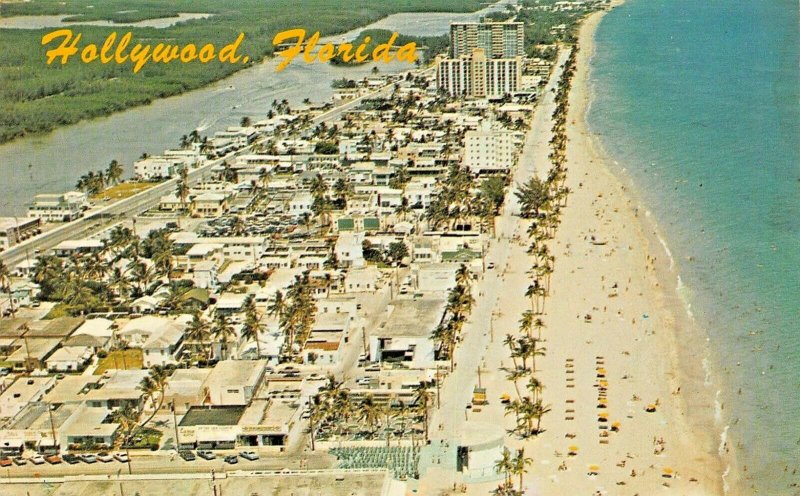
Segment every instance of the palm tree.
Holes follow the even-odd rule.
[[[140,423],[136,431],[137,432],[145,427],[160,410],[165,400],[165,393],[166,383],[169,375],[166,368],[159,365],[155,365],[149,370],[149,375],[143,378],[138,388],[143,392],[145,403],[150,402],[153,411],[149,417],[144,421]]]
[[[12,317],[16,317],[16,311],[14,306],[13,297],[11,289],[11,276],[10,272],[8,268],[2,260],[0,260],[0,288],[7,293],[9,301],[9,307]]]
[[[211,335],[210,331],[210,327],[208,323],[203,317],[201,311],[195,311],[193,315],[192,320],[187,327],[186,334],[187,344],[192,345],[195,349],[200,348],[207,347],[208,341]],[[211,358],[212,349],[209,345],[205,354],[207,360]]]
[[[311,447],[312,451],[315,451],[315,435],[317,426],[325,419],[328,414],[327,408],[327,404],[322,401],[320,395],[316,394],[310,398],[309,408],[309,429],[311,441]]]
[[[461,264],[457,270],[455,276],[456,284],[461,286],[465,288],[469,288],[472,283],[472,279],[471,274],[466,264]]]
[[[108,284],[110,289],[114,290],[119,297],[125,299],[130,293],[131,287],[131,283],[123,271],[119,267],[115,267],[112,272]]]
[[[531,339],[531,346],[528,355],[530,356],[532,363],[531,368],[532,372],[536,372],[535,361],[536,356],[545,356],[546,348],[537,346],[539,340],[535,339]]]
[[[497,473],[504,473],[505,486],[510,484],[510,474],[512,469],[513,469],[511,453],[508,449],[504,447],[502,457],[495,462],[495,469]]]
[[[162,275],[166,275],[169,280],[171,281],[173,265],[173,255],[174,241],[165,234],[161,233],[154,239],[153,248],[152,259],[155,266]]]
[[[534,402],[532,415],[537,420],[536,430],[537,434],[541,432],[541,428],[540,426],[542,417],[551,410],[549,405],[544,405],[540,399]]]
[[[112,160],[107,167],[105,175],[108,183],[113,184],[118,184],[122,176],[123,172],[123,166],[116,160]]]
[[[282,292],[279,289],[275,294],[270,304],[267,309],[269,315],[276,317],[280,321],[282,321],[287,309],[287,302]]]
[[[152,283],[155,277],[152,269],[144,262],[133,260],[126,268],[129,273],[130,271],[131,278],[136,281],[140,293],[143,293],[148,286]]]
[[[228,344],[231,338],[235,336],[235,330],[232,325],[224,314],[217,313],[212,326],[211,332],[215,340],[219,341],[221,346],[220,350],[223,359],[227,358]]]
[[[515,369],[508,372],[506,378],[513,383],[516,393],[518,398],[521,399],[521,395],[517,381],[522,378],[526,375],[526,371],[522,369]]]
[[[359,406],[360,412],[360,419],[365,421],[370,430],[372,435],[374,435],[377,426],[380,420],[381,410],[379,406],[375,403],[372,395],[368,394],[361,402]]]
[[[255,341],[258,360],[261,356],[259,335],[260,331],[260,320],[255,303],[255,298],[250,294],[245,301],[245,318],[241,333],[241,338],[245,340],[253,339]]]
[[[346,208],[348,200],[354,193],[354,189],[352,185],[347,178],[339,178],[334,184],[334,193],[342,208],[342,209]]]
[[[533,462],[532,458],[525,457],[524,448],[519,448],[516,455],[511,461],[511,467],[510,472],[515,475],[519,475],[519,492],[523,493],[523,477],[527,470],[527,466]]]
[[[506,334],[503,343],[504,344],[509,347],[510,353],[514,367],[515,371],[518,367],[516,360],[517,355],[516,350],[516,346],[517,342],[514,336],[510,334]]]
[[[531,376],[526,386],[526,388],[532,393],[534,402],[539,400],[539,397],[544,387],[543,383],[539,379],[534,376]]]
[[[432,395],[423,385],[419,385],[416,389],[412,401],[415,407],[417,414],[423,416],[423,422],[425,441],[427,442],[429,434],[429,411],[432,399]]]
[[[537,339],[541,341],[541,331],[546,327],[542,319],[537,317],[533,323],[533,328],[534,326],[537,330]]]
[[[187,182],[180,178],[176,185],[176,194],[181,202],[181,209],[185,211],[187,207],[188,196],[190,192]],[[182,171],[186,169],[184,168]]]
[[[534,315],[531,310],[527,310],[523,312],[523,313],[521,318],[519,322],[520,326],[520,331],[525,333],[530,339],[530,332],[532,328],[534,319]]]
[[[401,220],[405,221],[407,215],[411,210],[409,202],[407,196],[403,195],[401,199],[400,205],[395,209],[395,213],[401,214]]]
[[[125,445],[129,442],[133,431],[136,429],[139,415],[135,408],[131,404],[126,402],[123,406],[115,410],[112,415],[114,419],[120,426],[122,433],[122,444]]]
[[[48,300],[56,296],[57,292],[62,290],[64,278],[64,263],[62,259],[52,255],[40,255],[36,260],[33,270],[32,278],[40,287],[42,299]]]

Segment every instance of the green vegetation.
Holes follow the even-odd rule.
[[[585,9],[576,9],[568,11],[557,11],[553,8],[558,0],[520,0],[519,4],[523,7],[518,13],[515,19],[525,23],[525,37],[526,53],[531,56],[540,57],[551,60],[555,58],[556,50],[539,48],[541,46],[552,45],[559,41],[574,43],[576,39],[579,22],[587,13],[596,9],[592,5]],[[564,29],[553,29],[563,25]]]
[[[123,350],[116,350],[112,351],[104,358],[100,361],[93,375],[100,375],[104,374],[106,370],[139,370],[143,368],[143,357],[141,349],[127,349]]]
[[[74,29],[82,34],[81,44],[95,43],[101,45],[111,31],[132,32],[134,40],[154,44],[161,42],[180,45],[212,43],[219,48],[233,41],[241,31],[246,34],[239,53],[249,56],[251,65],[272,53],[272,39],[277,32],[294,27],[302,27],[309,32],[319,31],[324,36],[357,28],[396,12],[449,11],[474,11],[482,6],[479,0],[407,0],[388,2],[377,0],[345,0],[334,2],[319,2],[315,0],[240,0],[233,2],[218,0],[178,0],[170,2],[151,0],[110,0],[100,3],[90,0],[63,2],[56,0],[32,0],[28,2],[3,4],[3,17],[27,15],[70,15],[75,19],[126,22],[173,16],[180,12],[197,12],[213,14],[211,18],[190,20],[165,29],[133,27],[116,28],[83,26]],[[29,134],[43,132],[84,119],[104,115],[204,86],[248,66],[221,63],[215,60],[205,64],[196,63],[148,64],[136,75],[129,64],[84,64],[73,58],[65,65],[46,66],[41,37],[52,29],[25,30],[7,29],[0,32],[0,143]]]

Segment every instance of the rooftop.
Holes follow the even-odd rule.
[[[431,298],[423,298],[421,299],[399,299],[391,301],[389,305],[389,315],[383,328],[375,330],[371,334],[383,337],[417,337],[428,336],[439,323],[443,315],[447,300]]]
[[[245,406],[204,406],[202,407],[191,407],[179,423],[179,427],[185,427],[205,425],[228,426],[237,425],[243,414],[246,408]]]

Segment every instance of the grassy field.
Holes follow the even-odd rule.
[[[127,370],[138,370],[143,368],[143,357],[141,349],[129,349],[125,350],[116,350],[109,353],[108,356],[100,361],[93,375],[102,375],[105,371],[110,369]]]
[[[105,190],[98,194],[91,197],[92,201],[104,201],[108,200],[115,201],[129,197],[146,190],[156,185],[158,183],[136,182],[125,182],[113,186]]]
[[[148,64],[139,73],[133,74],[131,64],[84,64],[74,57],[66,64],[46,65],[44,53],[49,48],[41,45],[42,36],[53,29],[26,30],[0,29],[0,131],[0,143],[29,134],[43,132],[84,119],[104,115],[204,86],[258,61],[272,53],[272,39],[277,32],[299,26],[310,32],[320,31],[323,36],[354,29],[396,12],[447,11],[475,11],[483,5],[479,0],[343,0],[324,2],[317,0],[178,0],[167,2],[160,0],[70,0],[32,0],[28,2],[2,4],[2,17],[29,15],[68,15],[74,20],[108,20],[116,22],[128,22],[172,16],[184,12],[213,14],[210,18],[190,20],[165,29],[146,28],[83,26],[74,29],[82,34],[81,47],[89,43],[101,45],[110,32],[117,31],[120,35],[132,31],[134,43],[204,44],[211,43],[219,48],[235,40],[240,32],[246,34],[239,53],[250,58],[249,64],[227,64],[215,60],[205,64],[195,63]]]

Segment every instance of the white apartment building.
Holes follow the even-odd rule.
[[[179,173],[182,167],[186,166],[185,160],[179,157],[151,156],[134,162],[134,172],[139,179],[148,181],[165,179],[170,178]]]
[[[448,59],[441,59],[437,66],[437,87],[454,97],[491,98],[497,98],[517,91],[521,83],[523,61],[522,57],[508,58],[487,58],[486,54],[483,49],[476,49],[470,54]]]
[[[35,218],[39,218],[46,222],[66,222],[74,220],[81,216],[84,208],[88,203],[88,198],[86,193],[74,191],[62,194],[44,194],[36,195],[28,210],[28,217]]]
[[[503,172],[507,171],[512,167],[516,151],[513,132],[505,130],[492,130],[485,126],[478,130],[473,130],[465,132],[464,164],[472,174]]]
[[[524,55],[524,24],[520,22],[507,21],[505,22],[455,22],[450,24],[450,55],[455,58],[470,53],[477,48],[483,49],[490,58],[510,58]]]

